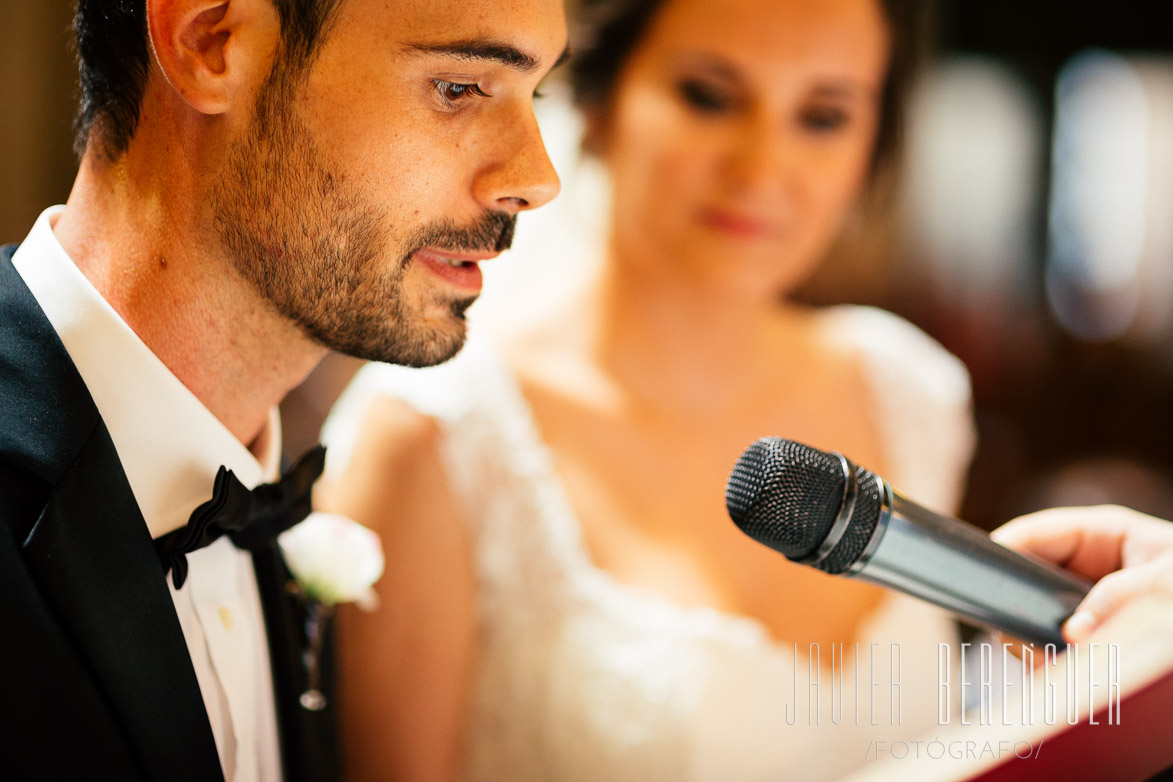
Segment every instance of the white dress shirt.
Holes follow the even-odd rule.
[[[214,478],[221,464],[232,470],[247,488],[278,477],[280,452],[279,421],[274,409],[254,455],[183,385],[110,306],[66,254],[51,228],[65,207],[53,207],[43,212],[12,260],[60,338],[87,387],[110,435],[152,538],[157,538],[186,524],[192,510],[211,497]],[[258,782],[282,778],[267,640],[251,557],[223,536],[210,546],[188,555],[189,575],[179,591],[167,580],[203,697],[226,778],[231,782]]]

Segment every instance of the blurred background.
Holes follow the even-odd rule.
[[[896,187],[866,206],[848,228],[834,257],[800,295],[813,303],[869,303],[893,310],[926,330],[967,363],[973,380],[980,441],[962,516],[988,529],[1019,513],[1050,505],[1119,502],[1173,519],[1173,191],[1173,4],[1168,0],[1124,0],[1109,4],[1052,0],[938,0],[930,19],[931,57],[910,106],[905,162]],[[0,242],[21,240],[43,207],[66,200],[75,170],[71,122],[76,91],[67,0],[2,0],[0,28],[10,30],[0,62]],[[567,282],[584,245],[538,213],[522,221],[516,254],[546,259],[542,274]],[[316,427],[348,366],[334,363],[287,405],[287,449],[294,453],[315,437]],[[551,153],[564,176],[576,168],[574,120],[552,107],[542,119]],[[518,272],[504,258],[474,316],[490,322],[509,299],[500,292]],[[601,213],[586,184],[563,195],[564,209]]]

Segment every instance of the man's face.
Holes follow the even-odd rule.
[[[566,48],[566,27],[560,0],[343,0],[308,69],[296,70],[277,64],[257,101],[256,117],[232,146],[211,204],[217,235],[238,269],[281,313],[326,347],[364,358],[417,366],[443,362],[461,348],[465,331],[463,312],[479,293],[482,275],[477,263],[508,248],[517,212],[543,205],[557,193],[558,181],[543,147],[532,110],[533,92]]]

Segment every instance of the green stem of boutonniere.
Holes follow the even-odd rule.
[[[299,703],[305,709],[311,711],[321,711],[327,704],[327,699],[320,689],[321,671],[321,659],[326,627],[334,611],[334,606],[323,604],[311,599],[305,602],[307,613],[305,629],[308,646],[303,655],[303,659],[307,676],[307,688],[299,697]]]

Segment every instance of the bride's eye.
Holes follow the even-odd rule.
[[[719,113],[728,109],[733,104],[733,99],[722,89],[714,85],[698,79],[684,79],[678,85],[677,89],[679,94],[688,106],[701,113]]]
[[[821,134],[831,133],[843,129],[851,123],[852,116],[850,111],[838,106],[810,106],[800,112],[799,121],[803,127],[814,133]]]

